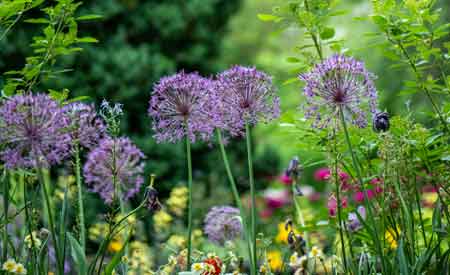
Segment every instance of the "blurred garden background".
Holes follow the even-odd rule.
[[[79,14],[100,14],[102,19],[80,23],[78,33],[98,39],[97,43],[82,46],[84,51],[64,58],[58,66],[61,70],[72,69],[53,78],[44,78],[34,89],[42,91],[67,88],[72,96],[87,96],[99,106],[103,98],[123,104],[125,112],[122,129],[143,151],[147,157],[146,175],[156,174],[156,186],[163,202],[174,187],[185,183],[186,164],[183,144],[157,144],[152,137],[151,122],[147,115],[148,101],[153,85],[162,77],[180,70],[197,71],[204,75],[215,74],[235,64],[254,66],[272,75],[281,96],[282,116],[280,120],[268,125],[261,125],[254,131],[256,152],[255,169],[257,188],[262,198],[266,192],[283,189],[283,184],[279,179],[291,158],[298,155],[302,162],[318,162],[306,170],[300,184],[312,186],[316,192],[324,188],[313,178],[314,171],[324,165],[319,162],[324,156],[311,154],[299,141],[290,125],[300,118],[295,113],[301,102],[301,82],[289,80],[297,76],[298,66],[295,57],[300,58],[297,47],[306,39],[298,28],[265,22],[257,14],[269,14],[275,6],[284,0],[85,0],[80,9]],[[414,109],[420,121],[427,123],[427,117],[420,113],[430,109],[422,94],[409,95],[404,80],[415,79],[409,69],[392,67],[396,59],[379,46],[384,40],[369,34],[377,28],[372,22],[365,20],[371,13],[371,2],[366,0],[341,0],[335,9],[343,13],[327,23],[335,29],[335,36],[341,41],[341,47],[351,49],[351,54],[366,63],[367,68],[380,77],[375,82],[381,96],[381,106],[391,114],[406,114],[409,108]],[[194,205],[201,202],[201,207],[194,207],[198,213],[195,222],[197,227],[201,226],[203,214],[215,203],[233,204],[219,152],[214,146],[195,144],[193,150],[194,176]],[[0,44],[0,71],[4,72],[21,68],[25,57],[31,55],[30,40],[41,31],[39,25],[28,24],[22,19]],[[247,190],[245,149],[242,140],[230,140],[229,149],[238,184],[243,190]],[[442,7],[445,22],[450,19],[450,1],[440,0],[437,6]],[[87,223],[95,223],[97,211],[95,207],[87,207]],[[23,15],[25,19],[39,17],[41,12],[36,8]],[[151,241],[153,220],[149,217],[146,221],[146,233]],[[94,194],[90,194],[88,204],[103,207]],[[262,221],[274,224],[283,220],[287,215],[279,214],[280,220]],[[276,235],[277,227],[271,226],[266,233]],[[327,218],[327,210],[322,202],[321,213]],[[5,76],[0,76],[0,87],[4,85]]]

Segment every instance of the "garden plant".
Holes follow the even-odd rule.
[[[179,42],[196,44],[195,51],[169,39],[177,29],[158,32],[155,47],[129,48],[123,56],[137,54],[132,64],[113,66],[124,79],[102,70],[102,77],[96,77],[94,72],[110,61],[95,54],[98,39],[109,39],[107,32],[98,31],[100,38],[91,37],[97,24],[120,26],[116,19],[133,28],[121,28],[117,39],[108,40],[108,44],[121,45],[125,36],[134,41],[144,26],[118,9],[91,13],[75,0],[1,0],[0,6],[0,45],[8,44],[10,37],[27,39],[28,55],[20,64],[8,64],[0,80],[0,274],[162,274],[209,275],[232,274],[350,274],[354,275],[399,274],[450,274],[450,25],[436,0],[371,0],[369,16],[354,18],[353,23],[369,22],[374,30],[366,35],[392,64],[378,75],[341,39],[332,23],[345,13],[334,0],[281,0],[269,11],[263,11],[246,20],[259,20],[281,31],[294,29],[302,35],[281,81],[272,76],[270,70],[247,64],[226,64],[225,69],[196,67],[193,56],[207,56],[205,48],[183,37],[191,31],[213,49],[219,34],[206,35],[213,27],[221,30],[236,1],[188,1],[178,4],[161,1],[125,1],[134,12],[159,11],[153,24],[162,26],[180,8],[179,26],[186,25]],[[265,173],[258,148],[258,130],[277,124],[293,149],[290,158],[276,176]],[[403,112],[388,110],[379,100],[386,91],[377,89],[377,81],[399,70],[407,71],[411,76],[404,84],[403,95],[419,99],[425,107],[418,111],[408,101],[401,105]],[[282,110],[286,86],[300,95],[295,112]],[[104,91],[89,91],[89,85],[98,81],[111,84],[123,102]],[[180,65],[176,67],[163,57],[165,47],[180,46],[179,53],[170,54]],[[213,7],[223,9],[223,14],[209,23],[192,15],[208,17]],[[86,81],[85,94],[65,88],[63,83],[77,84]],[[18,35],[20,27],[33,29],[34,37]],[[217,156],[206,166],[202,153]],[[142,81],[126,87],[131,75]],[[167,187],[176,175],[182,175],[182,180]],[[145,68],[152,72],[153,76],[143,77]],[[144,142],[133,130],[144,133]],[[206,168],[217,171],[209,177]],[[140,110],[144,98],[147,111]],[[84,80],[82,70],[90,71]],[[127,97],[138,93],[134,101]]]

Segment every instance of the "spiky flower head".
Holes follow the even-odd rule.
[[[162,78],[154,87],[150,101],[150,106],[148,112],[153,121],[153,130],[156,132],[154,136],[158,142],[176,142],[187,136],[193,143],[199,138],[203,140],[209,140],[214,130],[214,118],[215,114],[211,102],[212,81],[202,77],[197,73],[187,73],[181,72],[171,76]]]
[[[74,141],[79,143],[82,146],[88,149],[94,148],[98,143],[106,134],[106,127],[104,121],[97,115],[94,104],[87,104],[76,102],[77,103],[72,103],[65,106],[64,109],[69,118],[71,123],[70,132]]]
[[[46,167],[59,163],[69,155],[71,150],[71,136],[68,132],[68,128],[70,121],[56,101],[52,100],[48,95],[40,94],[27,94],[23,95],[16,95],[6,100],[0,107],[0,143],[2,146],[0,150],[0,157],[8,169]]]
[[[345,119],[357,126],[363,128],[368,126],[366,112],[375,113],[377,105],[377,92],[373,81],[375,76],[365,69],[364,63],[343,55],[336,54],[316,66],[309,72],[299,76],[300,80],[305,81],[304,94],[306,98],[305,111],[305,117],[308,119],[314,119],[313,127],[320,128],[326,128],[334,118],[339,118],[340,109],[342,109]]]
[[[87,161],[83,169],[86,183],[92,192],[98,193],[105,202],[109,204],[115,199],[115,195],[120,196],[123,201],[126,201],[135,195],[139,190],[144,181],[143,177],[144,165],[143,160],[145,155],[127,138],[122,137],[120,138],[106,138],[100,141],[99,145],[88,154]]]
[[[230,241],[236,239],[241,235],[242,231],[242,224],[240,218],[240,213],[239,209],[229,206],[215,206],[217,207],[212,207],[206,216],[204,222],[204,231],[210,241],[223,246],[226,241]]]
[[[272,78],[268,75],[251,67],[235,66],[218,75],[216,83],[216,93],[218,98],[215,111],[219,112],[220,122],[218,126],[233,135],[242,135],[245,124],[254,125],[261,121],[268,122],[279,117],[280,111],[280,100],[277,95],[277,91],[272,82]]]

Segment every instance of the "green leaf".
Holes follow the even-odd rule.
[[[374,15],[370,16],[370,17],[375,24],[381,28],[383,28],[387,25],[388,21],[387,20],[384,16],[378,15]]]
[[[87,274],[86,264],[87,264],[85,256],[80,244],[78,242],[72,235],[70,232],[67,232],[68,238],[71,245],[71,254],[73,259],[75,263],[75,267],[77,268],[79,274],[83,275]]]
[[[281,20],[281,18],[277,16],[270,14],[257,14],[258,18],[262,21],[268,22],[269,21],[275,21],[277,22]]]
[[[335,32],[334,28],[329,27],[325,27],[320,34],[320,38],[324,40],[330,39],[334,37],[335,33]]]
[[[77,37],[76,42],[81,43],[96,43],[99,41],[95,38],[91,37],[81,37],[83,38],[78,38]]]
[[[64,105],[65,104],[69,104],[74,102],[78,102],[90,99],[90,96],[79,96],[77,97],[76,97],[72,99],[65,101]]]
[[[404,244],[403,239],[400,239],[399,245],[397,251],[398,254],[397,255],[399,263],[400,273],[400,274],[405,275],[410,275],[408,265],[404,251]]]
[[[99,19],[103,17],[102,15],[92,14],[88,14],[90,15],[85,15],[77,17],[76,20],[79,21],[95,20]]]
[[[300,59],[299,59],[295,57],[288,57],[286,60],[287,62],[292,63],[297,63],[301,62]]]
[[[300,81],[298,78],[299,77],[292,77],[294,78],[290,78],[286,80],[282,83],[282,85],[286,85]]]

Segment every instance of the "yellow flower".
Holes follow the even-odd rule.
[[[395,230],[391,228],[390,228],[386,230],[385,235],[385,239],[386,241],[389,245],[390,249],[394,250],[398,247],[397,240],[397,234]],[[397,227],[397,231],[399,235],[400,233],[400,231]]]
[[[28,248],[32,248],[33,244],[36,249],[40,248],[40,247],[42,243],[40,239],[39,240],[38,235],[36,231],[33,231],[32,234],[27,235],[24,239],[24,241]]]
[[[312,258],[321,258],[323,257],[323,253],[321,249],[316,246],[313,246],[311,249],[310,253],[309,251],[309,257]]]
[[[108,247],[108,251],[113,252],[117,252],[121,250],[123,246],[123,245],[122,241],[118,240],[113,240],[109,243]]]
[[[28,274],[27,273],[27,271],[23,265],[24,264],[19,263],[17,264],[16,265],[14,271],[15,274],[24,275]]]
[[[274,251],[269,251],[267,254],[267,259],[271,270],[274,271],[279,271],[283,265],[283,261],[281,252],[276,250],[272,250]]]
[[[291,230],[291,228],[286,229],[285,223],[279,223],[278,226],[278,233],[275,239],[276,242],[279,243],[283,243],[287,244],[288,242],[288,237],[289,233]],[[296,235],[300,233],[294,228],[292,228],[292,229]]]
[[[169,208],[169,210],[178,216],[182,216],[184,213],[185,208],[186,210],[188,199],[188,191],[187,187],[183,186],[179,186],[181,187],[176,187],[171,190],[170,196],[168,200],[167,199],[166,204]]]
[[[184,237],[179,235],[171,235],[167,242],[170,246],[174,247],[183,248],[185,247],[186,242]]]
[[[16,263],[14,259],[8,259],[7,261],[3,263],[2,268],[5,271],[13,273],[15,270],[17,264]]]
[[[156,212],[153,216],[154,226],[156,231],[158,232],[162,232],[167,229],[170,225],[173,219],[172,216],[163,210]]]

